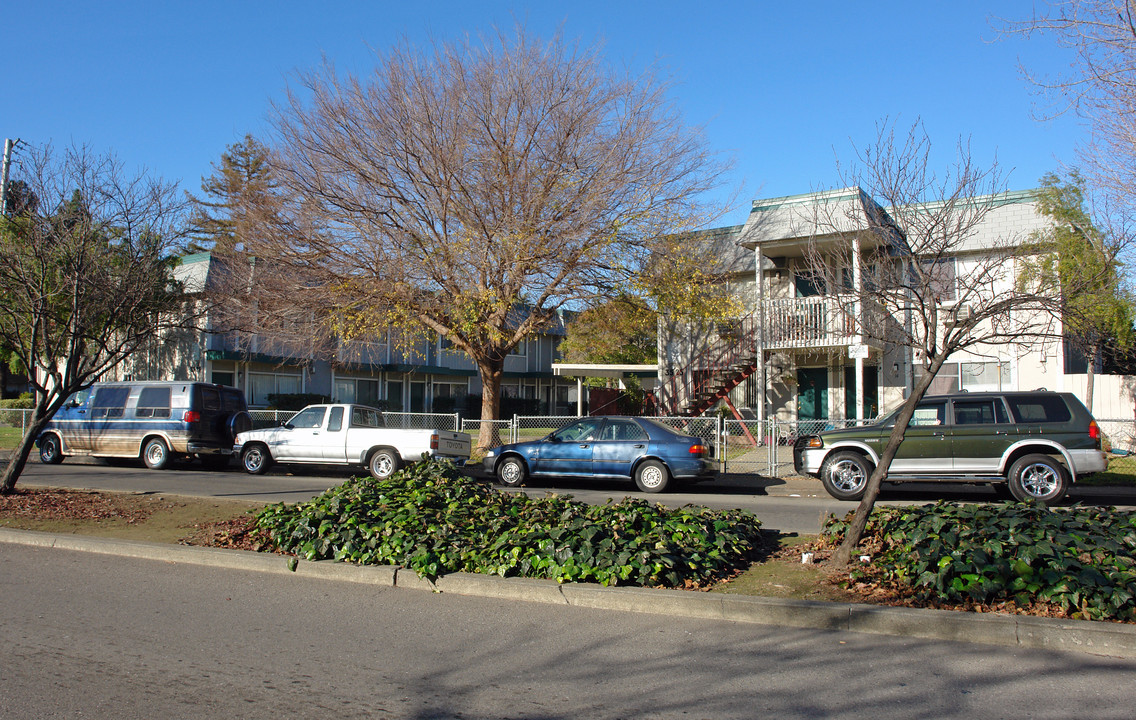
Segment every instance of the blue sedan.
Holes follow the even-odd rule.
[[[717,473],[717,463],[709,459],[710,449],[700,438],[682,433],[654,419],[637,417],[589,417],[577,421],[537,441],[503,445],[488,452],[483,461],[484,469],[505,486],[518,487],[530,476],[617,478],[634,479],[640,490],[649,493],[663,492],[673,480],[699,481],[713,479]]]

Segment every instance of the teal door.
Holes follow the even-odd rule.
[[[798,390],[797,395],[798,420],[815,420],[828,419],[828,373],[827,368],[802,368],[797,371]]]
[[[863,418],[870,419],[875,417],[879,414],[878,397],[878,368],[874,366],[865,366],[863,370],[864,382],[864,401]],[[844,375],[845,399],[845,418],[853,419],[857,417],[855,403],[857,387],[855,366],[845,367]]]

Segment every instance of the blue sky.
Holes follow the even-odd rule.
[[[673,94],[688,123],[705,125],[711,147],[735,158],[731,182],[745,187],[720,225],[743,222],[752,199],[801,193],[838,184],[837,160],[848,161],[853,145],[872,141],[877,123],[887,117],[907,126],[920,117],[935,143],[935,163],[949,163],[959,136],[970,141],[973,157],[982,165],[998,160],[1014,190],[1035,187],[1041,174],[1073,163],[1083,130],[1072,116],[1040,123],[1031,114],[1037,101],[1018,69],[1018,59],[1044,72],[1059,71],[1064,58],[1048,41],[997,40],[990,13],[1017,18],[1031,13],[1030,2],[810,2],[643,2],[461,2],[311,1],[77,2],[42,0],[9,4],[4,13],[6,67],[0,135],[32,143],[87,144],[195,191],[225,148],[248,133],[265,133],[269,107],[299,70],[312,68],[326,55],[342,70],[365,72],[375,64],[372,48],[384,49],[404,35],[414,42],[451,39],[523,20],[532,33],[547,35],[561,27],[568,37],[603,41],[608,61],[637,68],[658,60],[678,83]]]

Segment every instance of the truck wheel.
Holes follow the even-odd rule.
[[[369,469],[373,477],[380,480],[385,480],[392,476],[401,466],[401,460],[395,452],[387,449],[381,449],[372,454],[369,464]]]
[[[159,438],[154,438],[146,442],[142,453],[144,463],[148,468],[157,470],[164,469],[170,464],[171,458],[171,454],[169,448],[163,440]]]
[[[1068,483],[1068,475],[1064,467],[1056,460],[1050,456],[1042,454],[1030,454],[1019,459],[1012,465],[1008,480],[1009,488],[1014,497],[1023,502],[1034,501],[1047,505],[1057,504],[1065,495]]]
[[[48,464],[59,464],[64,460],[59,439],[54,435],[47,435],[40,441],[40,454],[41,462]]]
[[[241,464],[247,473],[256,475],[265,473],[272,464],[272,459],[266,446],[259,444],[252,444],[244,448],[241,455]]]
[[[863,456],[858,453],[850,451],[834,453],[825,459],[820,472],[822,483],[828,493],[835,498],[842,500],[857,500],[862,497],[873,468],[872,464]]]
[[[496,474],[498,482],[507,487],[518,487],[522,485],[527,477],[527,472],[523,461],[519,457],[511,456],[500,462],[496,469]]]

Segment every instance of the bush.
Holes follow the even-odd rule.
[[[0,399],[0,425],[14,426],[21,427],[26,413],[22,412],[5,412],[5,410],[19,410],[32,409],[35,407],[34,398],[31,393],[22,393],[18,398]]]
[[[1009,604],[1018,607],[1044,606],[1064,616],[1082,619],[1136,621],[1136,513],[1093,507],[1054,508],[1014,503],[1002,505],[955,504],[941,501],[927,506],[876,508],[870,517],[864,540],[877,556],[871,566],[854,569],[853,579],[869,579],[903,591],[922,602],[990,605]],[[824,531],[826,541],[840,542],[850,518],[829,520]]]
[[[269,409],[289,411],[299,411],[309,405],[329,402],[327,397],[319,394],[307,393],[293,393],[289,394],[270,394],[266,396],[269,404]]]
[[[312,560],[333,559],[364,564],[398,564],[429,578],[456,571],[574,581],[650,586],[700,587],[728,577],[747,565],[752,552],[760,545],[760,522],[748,511],[718,511],[690,506],[673,510],[635,498],[593,507],[556,494],[534,500],[525,494],[500,492],[468,478],[448,464],[430,460],[405,468],[384,482],[371,478],[353,479],[304,504],[267,506],[257,517],[257,525],[278,549]]]

